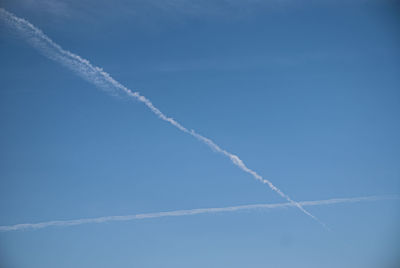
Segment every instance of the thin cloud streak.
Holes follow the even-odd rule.
[[[63,65],[84,79],[98,87],[107,91],[112,94],[122,91],[129,96],[138,100],[144,104],[156,115],[161,119],[169,123],[183,132],[189,134],[208,146],[214,151],[220,153],[228,158],[239,168],[264,184],[267,184],[270,188],[303,212],[327,228],[328,227],[317,218],[306,210],[298,203],[291,199],[288,195],[284,193],[269,181],[245,165],[243,161],[237,156],[225,150],[220,147],[210,139],[203,136],[194,131],[188,129],[172,118],[167,116],[154,106],[150,100],[136,92],[129,89],[114,79],[106,72],[101,68],[94,66],[87,60],[64,49],[53,41],[39,29],[24,19],[20,18],[0,7],[0,18],[8,25],[14,29],[35,48],[47,57]]]
[[[139,214],[120,216],[110,216],[94,218],[88,218],[72,220],[64,220],[50,221],[38,223],[28,223],[4,226],[0,226],[0,232],[27,230],[35,230],[55,226],[61,227],[95,223],[101,223],[123,221],[128,221],[155,218],[168,217],[185,216],[203,214],[210,214],[226,212],[233,212],[243,210],[270,209],[298,207],[291,202],[286,203],[266,204],[259,204],[235,206],[215,208],[204,208],[185,210],[180,210],[161,212]],[[302,206],[314,206],[329,205],[343,203],[353,203],[369,201],[388,200],[400,199],[400,197],[396,195],[386,196],[374,196],[350,198],[339,198],[314,201],[308,201],[298,202]]]

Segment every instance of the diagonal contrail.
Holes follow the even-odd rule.
[[[40,52],[47,57],[63,65],[84,79],[93,84],[112,93],[121,91],[145,104],[149,109],[161,119],[171,124],[180,130],[194,137],[203,143],[207,145],[213,150],[226,156],[237,166],[245,172],[251,175],[257,180],[269,186],[270,188],[303,212],[321,224],[326,227],[326,225],[313,215],[304,209],[301,204],[297,203],[275,186],[268,180],[264,178],[253,170],[247,167],[244,163],[238,156],[231,153],[220,147],[210,139],[203,136],[194,131],[188,129],[172,118],[167,116],[151,103],[151,101],[137,92],[132,91],[114,79],[106,72],[101,68],[94,66],[87,60],[64,49],[53,41],[39,29],[26,20],[18,17],[2,8],[0,8],[0,18]]]
[[[28,223],[4,226],[0,226],[0,232],[27,230],[34,230],[54,226],[70,226],[94,223],[101,223],[119,221],[129,221],[153,218],[194,215],[201,214],[206,214],[228,212],[243,210],[266,209],[271,209],[297,206],[290,202],[288,203],[264,204],[259,204],[235,206],[215,208],[204,208],[185,210],[180,210],[161,212],[139,214],[119,216],[109,216],[94,218],[87,218],[72,220],[63,220],[51,221],[36,223]],[[395,195],[387,196],[374,196],[350,198],[340,198],[323,200],[313,201],[308,201],[298,202],[302,206],[316,206],[343,203],[351,203],[382,200],[400,199],[400,196]]]

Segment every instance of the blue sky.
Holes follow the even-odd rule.
[[[149,98],[160,110],[240,157],[252,169],[271,181],[296,201],[392,194],[400,194],[400,137],[399,6],[393,1],[308,1],[301,3],[293,1],[113,1],[53,1],[5,0],[0,6],[37,26],[61,46],[101,67],[121,83]],[[4,225],[198,208],[285,202],[280,196],[192,137],[161,121],[141,103],[124,96],[114,97],[40,54],[2,22],[0,28],[0,80],[0,225]],[[0,233],[0,262],[3,267],[354,267],[396,267],[399,262],[399,201],[388,200],[372,202],[311,207],[306,209],[332,228],[330,232],[295,208],[238,212],[49,228],[37,230]]]

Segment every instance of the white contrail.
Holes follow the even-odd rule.
[[[180,130],[194,137],[208,146],[213,150],[226,156],[237,166],[245,172],[251,175],[257,180],[267,185],[274,191],[291,203],[307,215],[326,227],[320,220],[306,210],[298,203],[293,200],[270,182],[251,169],[247,167],[239,157],[221,148],[211,140],[197,133],[193,130],[188,129],[172,118],[165,115],[146,98],[137,92],[134,92],[115,80],[107,73],[100,68],[92,65],[89,61],[64,49],[53,41],[39,29],[24,19],[18,17],[2,8],[0,8],[0,17],[3,21],[14,29],[34,47],[47,57],[63,65],[71,70],[84,79],[103,89],[107,90],[111,93],[116,93],[115,89],[121,91],[145,104],[149,109],[161,119],[171,124]]]
[[[94,218],[88,218],[72,220],[63,220],[51,221],[36,223],[28,223],[4,226],[0,226],[0,232],[14,231],[32,229],[40,229],[53,226],[69,226],[93,223],[100,223],[116,221],[126,221],[165,217],[194,215],[201,214],[206,214],[228,212],[243,210],[266,209],[271,209],[297,206],[292,202],[287,203],[265,204],[259,204],[235,206],[215,208],[204,208],[185,210],[180,210],[161,212],[150,213],[119,216],[110,216]],[[302,206],[314,206],[327,205],[341,203],[350,203],[381,200],[400,199],[400,197],[396,195],[390,196],[374,196],[350,198],[340,198],[324,200],[298,202]]]

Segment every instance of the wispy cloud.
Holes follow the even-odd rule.
[[[102,17],[102,21],[106,20],[108,24],[116,17],[125,21],[133,21],[141,27],[148,29],[150,24],[154,27],[160,27],[165,21],[180,22],[184,22],[188,19],[198,18],[202,20],[218,20],[227,21],[248,19],[254,18],[254,16],[265,16],[272,12],[298,8],[300,7],[318,5],[323,6],[350,5],[354,3],[372,2],[378,0],[324,0],[320,1],[270,0],[266,1],[262,0],[154,0],[117,0],[113,1],[101,0],[2,0],[2,6],[9,9],[20,9],[37,13],[46,13],[56,20],[63,19],[83,21],[94,23],[99,23],[98,17]]]
[[[103,0],[81,0],[81,1],[67,0],[5,0],[4,8],[11,8],[16,7],[39,12],[44,12],[59,17],[69,16],[73,15],[75,19],[81,17],[96,17],[109,14],[118,14],[123,17],[135,20],[157,20],[161,17],[165,19],[190,18],[202,17],[202,19],[207,18],[236,18],[251,14],[260,9],[268,8],[287,5],[288,2],[296,3],[291,0],[274,0],[270,1],[250,0],[245,1],[239,0],[128,0],[130,1],[122,0],[109,1]]]
[[[45,56],[63,65],[84,79],[98,87],[107,91],[112,94],[116,94],[122,92],[131,97],[136,99],[145,105],[156,115],[162,120],[169,123],[183,132],[188,134],[194,137],[198,140],[207,145],[214,151],[223,155],[230,159],[232,163],[238,167],[243,171],[249,174],[255,179],[269,186],[270,188],[303,212],[321,224],[326,227],[321,221],[302,207],[302,205],[296,202],[269,181],[253,170],[247,167],[243,161],[238,156],[227,151],[215,143],[210,139],[201,135],[193,130],[189,130],[174,119],[166,115],[153,105],[151,101],[137,92],[131,90],[114,79],[106,72],[102,68],[92,65],[88,60],[84,59],[79,56],[64,49],[53,41],[39,29],[34,26],[26,20],[17,17],[4,9],[0,8],[0,17],[4,22],[15,30],[30,44]]]
[[[203,214],[209,214],[227,212],[233,212],[243,210],[272,209],[292,207],[297,206],[291,202],[287,203],[265,204],[257,204],[214,208],[202,208],[186,210],[180,210],[161,212],[138,214],[119,216],[109,216],[93,218],[87,218],[71,220],[63,220],[51,221],[36,223],[28,223],[4,226],[0,226],[0,232],[26,230],[35,230],[55,226],[70,226],[94,223],[100,223],[122,221],[126,221],[139,220],[153,218],[170,217],[185,216]],[[329,205],[343,203],[355,203],[360,202],[384,200],[399,199],[400,197],[396,195],[392,195],[390,196],[374,196],[350,198],[339,198],[314,201],[308,201],[298,202],[302,206],[314,206]]]

